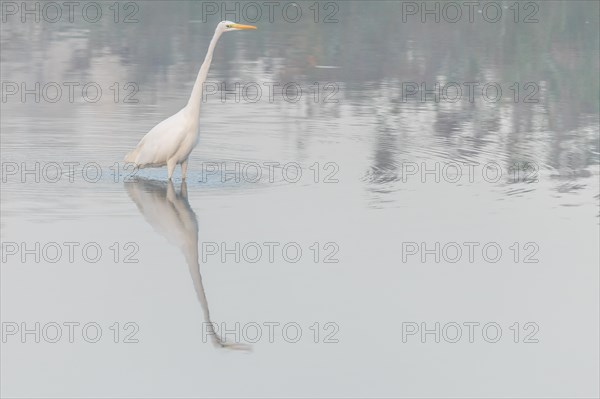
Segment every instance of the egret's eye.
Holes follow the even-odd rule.
[[[225,26],[228,28],[231,28],[232,26],[233,25],[229,24]]]

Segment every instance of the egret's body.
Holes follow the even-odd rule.
[[[199,138],[198,123],[203,84],[206,80],[211,63],[214,50],[217,42],[222,34],[227,31],[255,29],[253,26],[241,25],[226,20],[218,24],[210,44],[204,61],[199,71],[189,100],[184,108],[172,116],[162,121],[149,131],[140,141],[134,150],[126,155],[125,162],[132,162],[136,168],[158,167],[167,166],[168,178],[171,179],[176,166],[180,163],[182,171],[182,179],[186,178],[188,159]]]
[[[142,139],[134,150],[128,154],[124,161],[129,162],[133,162],[138,168],[157,167],[161,167],[167,165],[169,180],[171,178],[176,165],[182,164],[182,177],[185,178],[188,157],[198,141],[199,136],[198,127],[198,119],[186,111],[187,107],[161,122],[149,131]]]

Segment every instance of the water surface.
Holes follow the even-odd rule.
[[[309,2],[297,2],[306,14],[298,22],[258,20],[258,31],[226,33],[218,44],[208,81],[228,89],[223,102],[219,91],[202,103],[199,145],[191,155],[187,181],[166,182],[166,169],[142,170],[132,179],[120,160],[150,128],[185,105],[219,16],[203,16],[202,3],[143,1],[138,3],[137,23],[115,23],[108,17],[95,24],[83,20],[35,23],[9,19],[1,24],[1,82],[34,83],[94,82],[104,90],[99,102],[89,102],[80,95],[54,102],[10,95],[2,104],[1,158],[6,179],[2,183],[2,241],[29,245],[70,242],[99,244],[104,253],[96,263],[63,257],[56,263],[13,254],[2,265],[2,322],[98,322],[105,336],[95,345],[82,340],[38,343],[12,336],[2,346],[2,394],[11,397],[165,397],[264,396],[501,397],[554,396],[585,397],[598,396],[599,186],[599,11],[597,2],[538,2],[537,23],[514,23],[510,2],[500,2],[505,13],[500,22],[420,22],[419,18],[403,19],[401,2],[337,2],[336,23],[314,23]],[[304,336],[295,344],[279,336],[241,345],[221,345],[219,338],[203,340],[203,322],[218,323],[299,323]],[[406,323],[498,322],[504,335],[494,344],[477,335],[474,342],[421,341],[419,334],[403,342],[402,325]],[[496,243],[504,252],[495,264],[483,258],[435,261],[435,255],[403,257],[403,242],[435,247],[436,243]],[[502,99],[492,102],[479,95],[454,102],[406,95],[407,85],[463,84],[500,84]],[[229,247],[278,242],[275,258],[248,262],[249,257],[206,255],[207,245],[224,243]],[[136,322],[138,343],[113,343],[112,323]],[[300,86],[304,94],[295,102],[279,93],[269,100],[265,83]],[[236,100],[235,87],[254,83],[266,89],[258,101]],[[286,260],[279,249],[287,243],[296,243],[304,252],[296,263]],[[538,325],[537,343],[523,343],[524,323]],[[340,327],[333,337],[340,342],[324,343],[328,321]],[[212,167],[246,170],[224,180]],[[61,178],[54,182],[51,162],[61,165]],[[134,82],[136,102],[124,102]],[[518,344],[509,326],[520,322]],[[314,343],[314,322],[319,322],[319,343]],[[136,263],[123,262],[134,247]],[[523,262],[533,247],[535,264]],[[116,243],[120,251],[116,262],[111,246]],[[114,83],[119,82],[119,98],[114,100]],[[521,249],[516,261],[513,243]],[[315,262],[314,244],[321,249]]]

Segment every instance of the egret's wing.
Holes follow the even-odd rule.
[[[133,162],[139,165],[158,165],[165,164],[168,159],[177,151],[184,139],[187,126],[182,115],[181,111],[176,114],[162,121],[149,131],[142,139],[134,151],[125,160]]]

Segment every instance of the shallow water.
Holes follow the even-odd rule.
[[[202,103],[199,144],[192,154],[185,184],[178,169],[173,183],[167,183],[165,168],[134,172],[120,161],[150,128],[185,105],[219,16],[206,16],[201,2],[136,2],[135,24],[120,21],[134,9],[120,2],[119,24],[105,2],[102,21],[22,22],[10,14],[1,26],[3,100],[1,124],[2,190],[2,395],[9,397],[176,397],[293,396],[497,397],[598,396],[599,232],[599,11],[597,2],[537,2],[536,23],[522,23],[534,9],[520,5],[519,22],[514,23],[513,2],[501,2],[505,15],[496,23],[486,22],[476,11],[475,22],[420,21],[419,16],[403,15],[402,2],[321,2],[318,24],[310,2],[296,2],[305,14],[297,23],[262,16],[255,32],[227,32],[218,44],[208,80],[217,88],[224,82],[227,94],[216,91]],[[36,103],[34,95],[7,95],[6,82],[63,86],[62,98],[52,103],[52,86]],[[64,322],[99,323],[103,337],[90,344],[78,329],[70,343]],[[71,103],[63,82],[94,83],[103,90],[97,102],[88,102],[77,90]],[[496,102],[477,94],[470,102],[464,84],[499,85],[503,94]],[[251,101],[254,82],[264,89],[274,81],[293,91]],[[439,99],[406,92],[422,84],[447,86]],[[205,334],[208,321],[233,331],[239,322],[241,336]],[[40,322],[40,343],[33,334],[22,336],[23,327],[31,329]],[[60,324],[63,336],[53,344],[51,322]],[[464,92],[459,101],[448,101],[458,84]],[[421,335],[423,328],[433,329],[440,322],[439,335]],[[470,342],[467,322],[479,323]],[[280,323],[269,340],[268,322]],[[75,243],[72,262],[65,243]],[[337,22],[322,23],[332,11]],[[263,336],[252,340],[257,324]],[[297,102],[292,87],[303,89]],[[293,344],[296,327],[303,335]],[[463,334],[455,339],[456,324]]]

